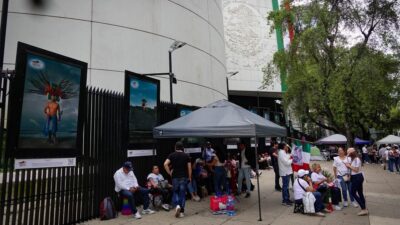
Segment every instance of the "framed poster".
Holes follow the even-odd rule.
[[[19,42],[17,48],[16,71],[15,79],[12,83],[10,89],[10,100],[8,118],[8,147],[15,158],[52,158],[77,156],[81,155],[82,143],[82,127],[85,105],[87,64],[80,61]]]
[[[142,136],[146,137],[147,136],[152,139],[152,131],[158,122],[158,108],[160,100],[160,82],[158,80],[128,71],[125,71],[125,99],[127,110],[127,115],[126,117],[127,121],[128,145],[135,141],[132,140],[138,140],[138,137]]]

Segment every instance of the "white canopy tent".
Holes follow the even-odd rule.
[[[322,138],[316,141],[315,144],[321,145],[338,144],[345,144],[347,143],[347,139],[344,135],[340,134],[334,134],[327,137]]]
[[[215,138],[236,137],[255,137],[256,143],[255,154],[257,159],[258,152],[257,137],[269,137],[286,136],[286,128],[280,126],[253,113],[241,107],[226,100],[220,100],[194,111],[189,114],[154,128],[153,133],[154,138],[168,138],[191,137],[211,137]],[[260,193],[258,171],[258,160],[256,160],[257,187],[258,191],[259,211],[259,220],[262,221],[261,212]]]
[[[383,144],[400,144],[400,137],[393,135],[389,135],[384,138],[376,142],[378,145]]]

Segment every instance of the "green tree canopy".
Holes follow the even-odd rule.
[[[365,137],[368,132],[368,128],[384,129],[388,130],[396,128],[400,125],[398,105],[399,96],[398,92],[399,84],[400,52],[398,38],[400,37],[399,26],[400,7],[398,1],[394,0],[306,0],[302,1],[291,1],[292,7],[289,13],[283,6],[281,10],[272,12],[268,15],[268,19],[273,22],[273,27],[287,28],[290,22],[295,26],[295,37],[288,49],[276,52],[272,63],[264,70],[266,79],[272,74],[271,65],[287,73],[287,83],[288,89],[284,96],[284,103],[286,107],[290,106],[298,118],[304,119],[321,127],[346,135],[350,146],[356,135]]]

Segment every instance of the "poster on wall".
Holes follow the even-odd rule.
[[[128,108],[127,112],[128,112],[127,118],[128,132],[129,135],[128,140],[128,144],[132,142],[136,137],[141,136],[148,134],[152,135],[152,130],[157,124],[157,111],[160,99],[159,80],[149,78],[126,70],[125,75],[125,92],[126,104]]]
[[[18,43],[16,66],[16,77],[10,89],[10,98],[12,102],[9,112],[8,128],[10,133],[8,141],[13,153],[16,158],[26,157],[40,158],[79,156],[81,153],[82,139],[82,127],[84,111],[84,102],[86,90],[86,82],[87,64],[83,62],[22,43]]]

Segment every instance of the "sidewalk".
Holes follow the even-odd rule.
[[[212,215],[209,210],[209,200],[207,199],[200,202],[187,201],[186,214],[185,218],[178,219],[174,217],[172,209],[170,212],[160,211],[152,215],[144,215],[141,220],[136,220],[129,216],[120,216],[115,219],[107,221],[94,220],[84,223],[86,225],[105,224],[103,225],[117,225],[140,224],[163,225],[169,224],[180,225],[192,224],[217,225],[223,224],[230,225],[260,224],[283,225],[289,224],[304,225],[337,225],[363,225],[390,225],[399,224],[400,214],[400,175],[396,174],[390,174],[382,169],[379,165],[366,165],[363,169],[366,176],[366,180],[364,184],[364,192],[366,196],[367,206],[370,212],[369,216],[360,217],[356,215],[360,208],[348,207],[341,211],[336,211],[323,218],[297,214],[293,214],[293,207],[281,206],[281,193],[273,190],[273,170],[264,170],[260,178],[262,221],[258,221],[258,212],[257,191],[253,191],[251,197],[247,199],[240,197],[240,203],[236,204],[237,209],[237,215],[232,217],[225,215]],[[322,162],[322,168],[331,170],[331,162]],[[256,179],[252,182],[256,185]]]

